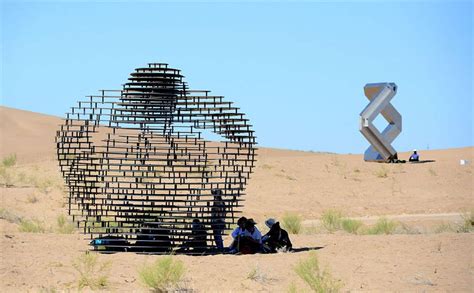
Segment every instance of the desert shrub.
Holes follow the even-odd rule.
[[[463,233],[473,232],[474,230],[474,210],[472,210],[469,212],[463,213],[462,216],[463,221],[459,228],[459,232],[465,232]]]
[[[267,277],[266,276],[261,270],[258,266],[256,266],[250,270],[246,278],[253,281],[259,282],[263,282],[267,281]]]
[[[328,210],[328,211],[323,212],[321,221],[324,228],[331,233],[341,228],[342,214],[340,211],[334,210]]]
[[[325,270],[321,270],[319,266],[319,262],[317,256],[315,252],[311,252],[308,259],[302,260],[296,265],[294,269],[296,273],[314,292],[325,293],[338,292],[342,285],[339,281],[334,279],[331,275],[329,271]]]
[[[375,175],[379,178],[387,178],[388,176],[388,171],[383,165],[380,169],[375,172]]]
[[[302,220],[300,216],[296,214],[288,213],[282,217],[282,224],[283,226],[289,233],[294,234],[299,234],[302,228]]]
[[[16,165],[17,159],[16,154],[12,154],[2,159],[2,166],[7,167],[14,167],[12,166]]]
[[[44,233],[46,232],[46,228],[45,228],[43,223],[37,220],[31,220],[21,219],[19,223],[19,230],[20,232],[37,233]]]
[[[75,270],[79,273],[78,285],[79,289],[84,289],[82,288],[88,287],[93,290],[98,289],[103,289],[107,287],[108,283],[108,276],[107,276],[110,265],[110,263],[106,262],[100,263],[97,258],[96,254],[86,252],[79,257],[73,262],[73,266]]]
[[[6,208],[0,208],[0,219],[3,219],[11,223],[15,223],[17,224],[21,222],[22,220],[22,218],[5,209]]]
[[[33,194],[31,194],[27,196],[27,202],[29,203],[33,203],[31,204],[38,202],[38,198]]]
[[[74,224],[72,222],[68,221],[67,217],[64,215],[59,215],[57,219],[57,232],[61,234],[71,234],[74,232],[75,228]]]
[[[441,223],[434,229],[434,233],[441,233],[452,232],[456,232],[455,226],[454,228],[450,223]]]
[[[177,288],[182,280],[185,273],[185,267],[183,262],[179,260],[174,260],[173,256],[166,256],[157,260],[153,263],[149,265],[145,265],[142,269],[139,270],[139,277],[142,283],[156,292],[165,292],[168,290]]]
[[[363,225],[362,221],[358,220],[345,218],[341,220],[341,226],[343,230],[349,233],[356,234],[358,234],[359,230]]]
[[[367,233],[372,235],[385,234],[392,234],[395,230],[397,227],[397,222],[388,219],[384,217],[378,219],[374,226],[370,227],[367,231]]]
[[[40,192],[44,194],[48,194],[53,188],[54,186],[54,182],[50,179],[43,179],[45,178],[36,180],[35,185],[35,186]]]

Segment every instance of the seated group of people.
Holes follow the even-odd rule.
[[[244,217],[240,217],[237,222],[238,226],[232,233],[233,242],[229,247],[229,253],[253,254],[254,253],[275,253],[279,251],[292,251],[292,244],[289,238],[287,231],[281,228],[279,222],[271,218],[265,221],[266,226],[271,230],[263,236],[256,226],[256,222],[252,219],[248,219]]]

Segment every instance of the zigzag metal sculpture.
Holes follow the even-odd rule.
[[[374,83],[365,85],[364,90],[366,96],[370,102],[360,114],[360,131],[366,139],[370,142],[371,146],[365,151],[364,158],[365,161],[387,161],[392,162],[398,160],[396,151],[391,144],[400,133],[402,129],[402,117],[389,101],[396,95],[397,87],[395,83]],[[372,122],[381,113],[389,124],[381,134]]]
[[[136,69],[121,90],[102,90],[100,95],[89,96],[87,101],[82,101],[68,113],[56,136],[58,160],[69,191],[68,201],[69,213],[84,233],[89,234],[96,249],[122,251],[127,250],[160,253],[167,253],[172,250],[185,253],[202,253],[215,251],[215,242],[234,222],[240,212],[242,197],[255,162],[255,137],[248,120],[232,102],[225,101],[223,96],[211,96],[208,91],[188,90],[179,69],[170,68],[164,63],[152,63],[145,67]],[[221,136],[222,142],[211,142],[204,139],[202,131],[206,129]]]

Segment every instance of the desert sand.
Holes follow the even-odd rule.
[[[420,164],[385,164],[364,162],[361,154],[347,155],[262,148],[258,150],[257,166],[248,186],[244,210],[244,215],[255,218],[261,231],[265,231],[264,220],[269,217],[280,219],[287,213],[297,214],[303,219],[303,233],[290,236],[295,248],[314,248],[322,266],[343,284],[341,291],[360,292],[474,292],[474,233],[457,233],[455,229],[436,229],[443,225],[462,226],[462,214],[474,209],[473,192],[474,182],[473,171],[474,147],[441,150],[419,150],[422,159],[435,162]],[[0,220],[1,239],[0,292],[26,292],[77,291],[78,273],[73,266],[74,261],[89,248],[87,237],[76,231],[71,234],[60,234],[57,228],[57,217],[67,214],[64,190],[55,155],[54,137],[61,118],[4,107],[0,107],[0,158],[16,153],[18,163],[12,167],[13,186],[0,188],[2,218]],[[292,269],[299,261],[307,258],[310,251],[270,255],[255,255],[175,256],[184,262],[187,270],[183,287],[199,292],[252,292],[257,291],[286,292],[292,282],[301,290],[309,290]],[[113,292],[148,291],[139,280],[137,269],[163,256],[128,253],[98,254],[99,262],[110,262],[109,284],[104,290]],[[399,222],[399,229],[392,235],[355,235],[340,231],[330,233],[320,229],[321,214],[331,209],[340,210],[346,217],[357,218],[371,226],[381,215]],[[21,218],[39,220],[44,229],[43,233],[20,232],[17,220]],[[258,278],[248,278],[252,269],[257,271]],[[406,160],[410,154],[403,151],[398,157]],[[460,166],[460,159],[469,160],[470,164]],[[224,243],[229,244],[230,240],[227,236]]]

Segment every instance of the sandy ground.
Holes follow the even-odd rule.
[[[422,159],[436,161],[423,164],[392,164],[365,163],[360,155],[342,155],[282,150],[265,148],[259,149],[257,166],[247,190],[244,214],[254,218],[263,230],[263,221],[268,217],[280,218],[289,211],[301,216],[307,228],[318,224],[322,213],[330,209],[341,210],[346,216],[359,218],[369,225],[381,215],[410,225],[417,234],[375,235],[356,235],[340,232],[334,234],[306,232],[302,235],[290,235],[295,247],[304,248],[320,247],[316,252],[322,265],[343,283],[342,291],[361,292],[474,292],[474,233],[434,233],[432,228],[445,223],[457,225],[462,221],[461,214],[474,208],[473,198],[474,182],[473,171],[474,147],[459,149],[420,151]],[[54,135],[60,122],[59,118],[40,114],[0,107],[0,157],[15,153],[19,163],[12,170],[16,187],[0,188],[1,210],[5,219],[0,219],[1,260],[0,265],[0,292],[50,292],[54,290],[77,291],[78,272],[73,268],[74,261],[89,248],[82,234],[60,234],[56,233],[58,216],[67,214],[62,183],[55,158]],[[297,262],[308,257],[309,251],[272,255],[234,256],[227,255],[207,256],[175,256],[184,261],[187,271],[183,287],[202,292],[248,292],[259,291],[286,292],[293,281],[300,290],[308,290],[292,269]],[[148,291],[138,280],[138,268],[162,256],[138,255],[130,252],[110,255],[99,255],[100,262],[111,262],[108,292]],[[40,220],[47,233],[20,233],[14,217]],[[248,279],[249,272],[256,269],[258,273],[256,280]],[[459,159],[469,160],[471,164],[460,166]],[[409,153],[400,153],[400,158],[407,158]]]

